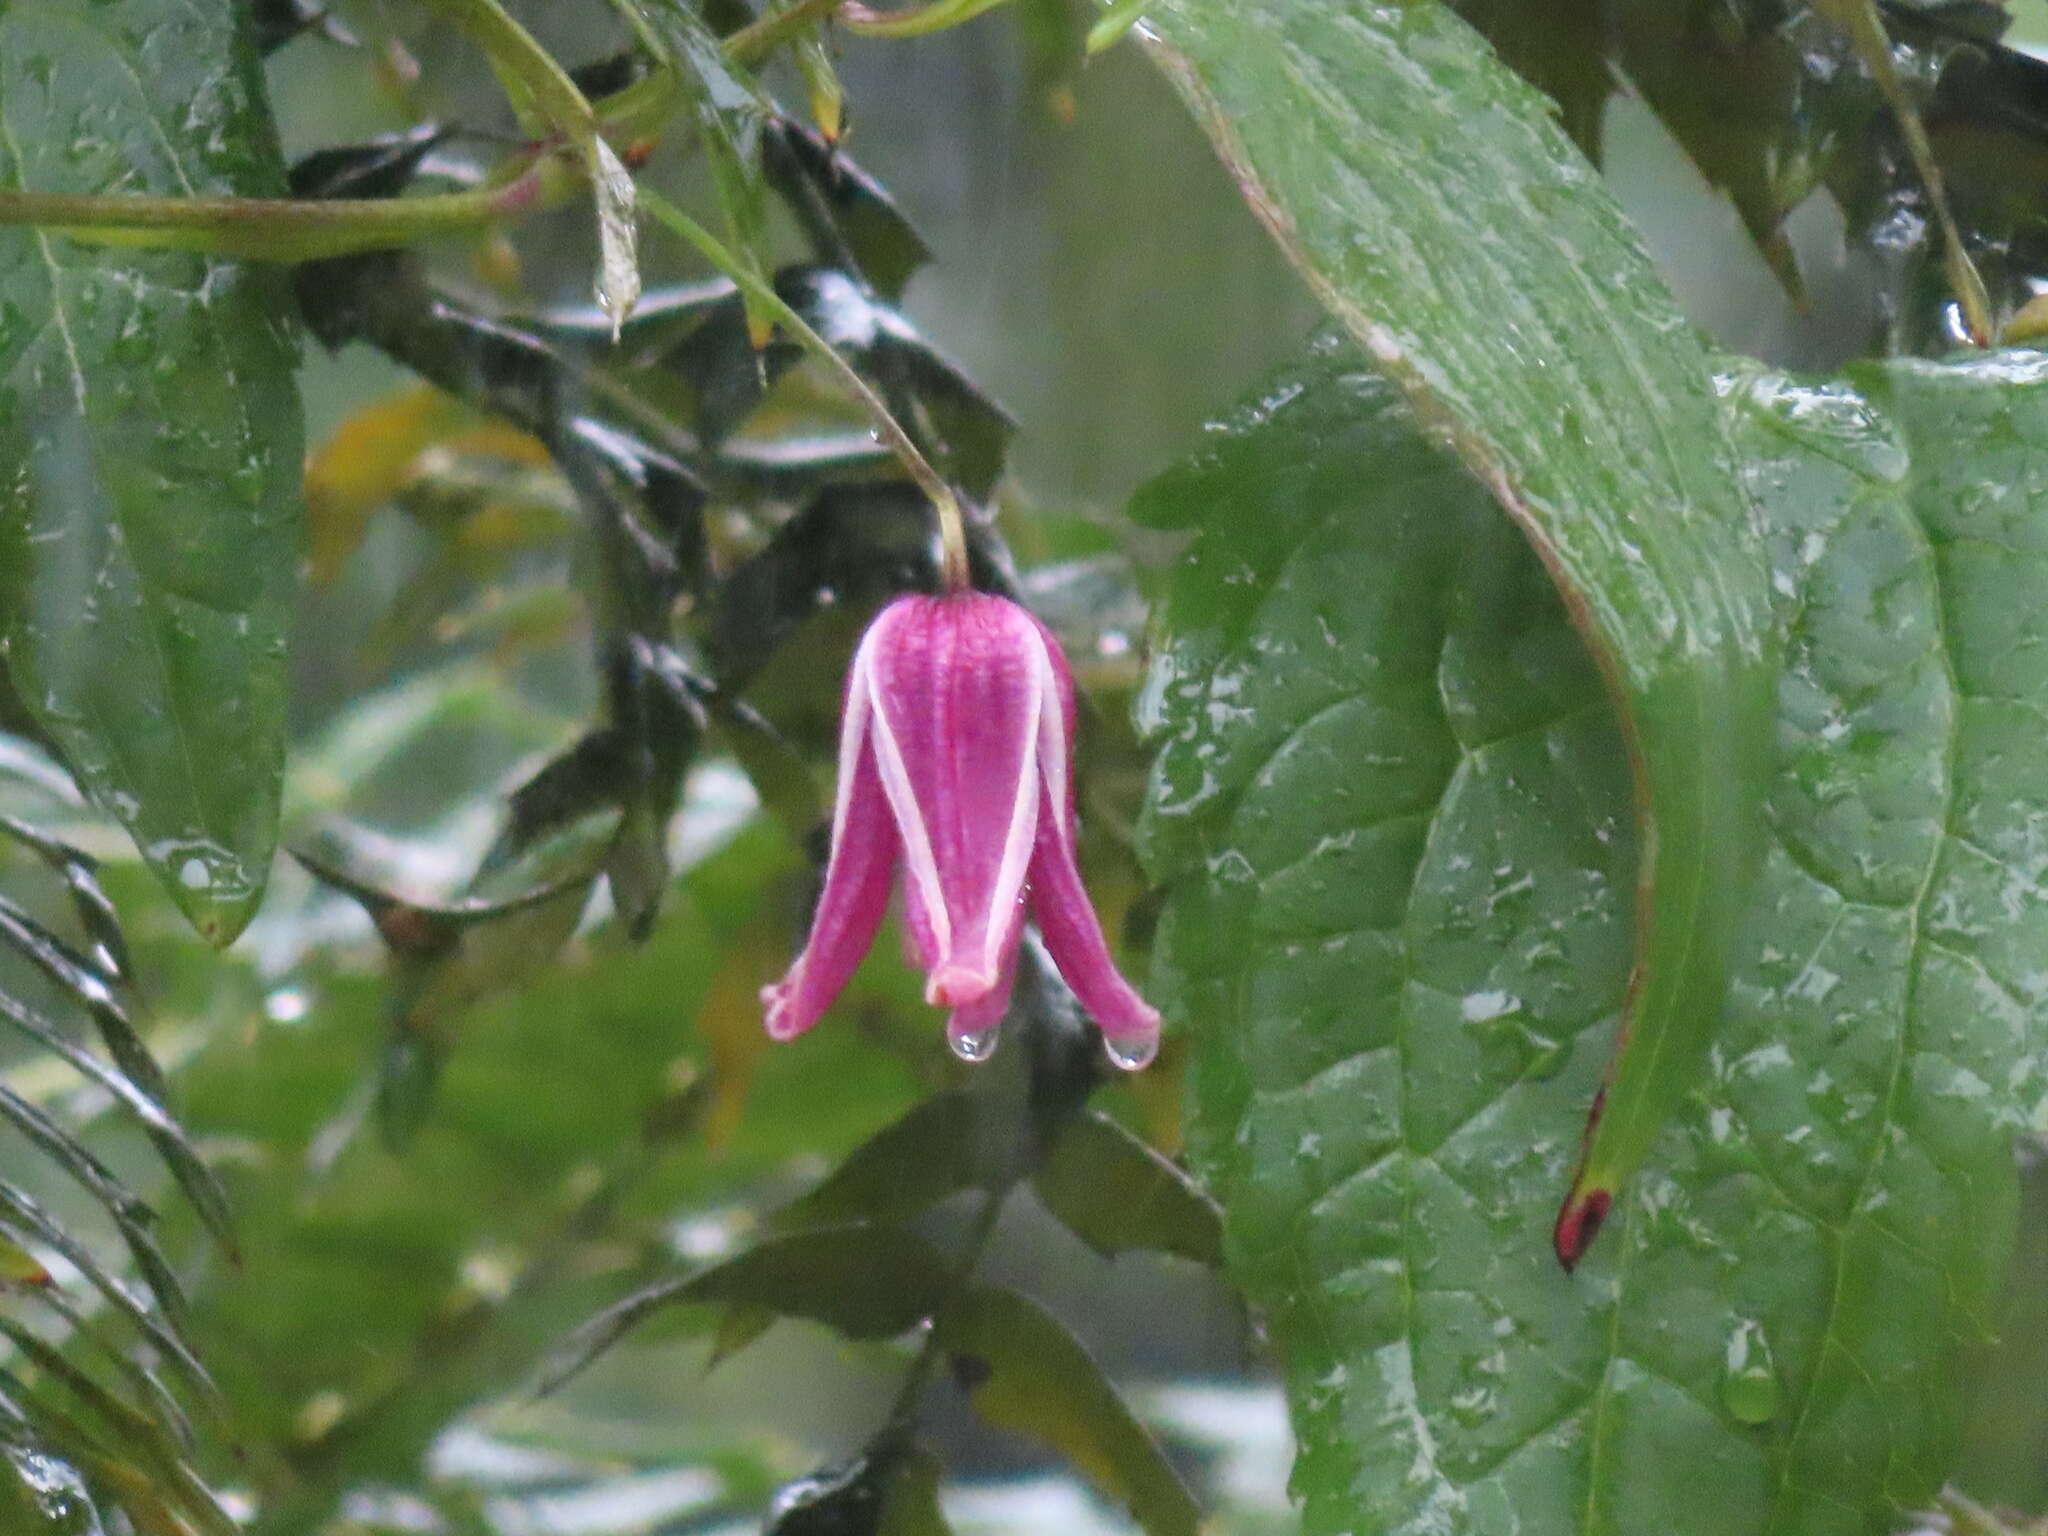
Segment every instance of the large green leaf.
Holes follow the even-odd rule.
[[[2011,1135],[2041,1097],[2039,952],[2048,928],[2048,770],[2037,751],[2048,681],[2037,603],[2048,534],[2039,499],[2048,429],[2048,361],[2007,356],[1969,365],[1896,365],[1849,390],[1740,374],[1725,407],[1764,515],[1784,643],[1769,843],[1707,1082],[1663,1136],[1605,1251],[1568,1278],[1545,1251],[1544,1219],[1627,982],[1633,846],[1626,757],[1597,675],[1538,563],[1466,474],[1422,438],[1360,356],[1325,348],[1218,432],[1207,455],[1140,496],[1142,516],[1202,533],[1174,589],[1148,716],[1162,738],[1147,845],[1173,892],[1161,930],[1161,1000],[1201,1033],[1194,1136],[1226,1209],[1229,1259],[1284,1345],[1302,1450],[1297,1476],[1312,1532],[1783,1533],[1881,1532],[1938,1488],[1952,1447],[1956,1350],[1988,1329],[2013,1218]]]
[[[300,430],[285,286],[279,273],[186,254],[126,253],[75,245],[52,233],[0,230],[0,529],[0,652],[21,696],[96,798],[121,820],[203,933],[222,943],[241,928],[261,892],[273,845],[283,748],[284,640],[296,553]],[[282,190],[282,173],[241,8],[230,0],[16,0],[0,9],[0,186],[50,193],[269,194]]]
[[[1765,588],[1756,536],[1709,390],[1709,364],[1618,210],[1537,95],[1444,5],[1332,0],[1169,0],[1154,13],[1168,42],[1158,50],[1264,219],[1322,299],[1515,519],[1542,556],[1619,700],[1642,826],[1636,980],[1612,1077],[1589,1122],[1585,1156],[1557,1224],[1557,1252],[1568,1266],[1584,1252],[1612,1199],[1695,1074],[1724,1001],[1730,944],[1750,886],[1768,754],[1769,678]],[[1196,812],[1201,805],[1165,797],[1153,809],[1160,819]]]

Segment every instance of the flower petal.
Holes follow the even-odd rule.
[[[1041,801],[1037,739],[1049,670],[1041,632],[1027,613],[1005,599],[972,593],[900,599],[876,622],[873,661],[874,758],[902,840],[912,935],[928,966],[927,1000],[942,1006],[965,1007],[997,991],[1021,930],[1024,887],[1034,847]]]
[[[1000,1026],[1009,1008],[1016,978],[1016,952],[1014,946],[1004,961],[995,986],[972,1001],[954,1009],[948,1019],[947,1034],[950,1041],[970,1037],[984,1038]]]
[[[1038,735],[1043,800],[1036,843],[1030,867],[1030,905],[1048,951],[1069,987],[1109,1040],[1117,1044],[1117,1059],[1137,1064],[1149,1059],[1159,1033],[1160,1016],[1126,981],[1116,967],[1078,869],[1075,846],[1076,822],[1071,772],[1074,709],[1071,679],[1057,644],[1048,638],[1045,652],[1052,674],[1045,688],[1046,706]]]
[[[831,849],[822,890],[805,947],[783,980],[762,990],[767,1032],[775,1039],[789,1040],[809,1029],[836,997],[861,962],[886,911],[901,844],[871,748],[872,711],[865,641],[851,671],[841,737],[839,775]]]

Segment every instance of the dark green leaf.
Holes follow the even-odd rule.
[[[962,1090],[947,1090],[926,1099],[850,1153],[815,1189],[775,1214],[774,1224],[783,1230],[857,1222],[899,1222],[988,1178],[990,1155],[1014,1154],[1016,1139],[1006,1131],[987,1152],[977,1136],[988,1107],[982,1098]]]
[[[931,257],[928,247],[882,186],[841,150],[810,129],[784,116],[771,120],[762,137],[763,166],[769,181],[804,229],[819,262],[855,270],[889,303],[898,303],[911,275]]]
[[[94,950],[93,960],[99,970],[115,981],[131,980],[131,967],[117,912],[97,881],[97,862],[79,850],[11,816],[0,814],[0,832],[34,849],[65,880],[76,916]]]
[[[780,1315],[817,1321],[855,1340],[887,1339],[907,1331],[933,1313],[949,1281],[942,1256],[913,1234],[895,1227],[856,1225],[771,1236],[735,1257],[686,1277],[656,1285],[628,1297],[580,1329],[549,1378],[550,1388],[560,1384],[650,1315],[672,1306],[717,1303],[771,1310]]]
[[[113,1096],[142,1126],[217,1238],[233,1251],[224,1198],[215,1179],[178,1123],[171,1117],[158,1098],[137,1084],[125,1071],[107,1065],[71,1040],[58,1026],[28,1006],[0,990],[0,1018]]]
[[[1150,839],[1174,890],[1159,933],[1163,1000],[1201,1032],[1194,1136],[1226,1208],[1230,1265],[1270,1317],[1289,1364],[1309,1531],[1700,1535],[1890,1530],[1937,1492],[1954,1442],[1958,1350],[1993,1317],[2013,1216],[2012,1136],[2040,1099],[2045,992],[2030,960],[2048,927],[2038,832],[2048,801],[2036,740],[2048,679],[2028,602],[2048,555],[2038,481],[2048,362],[2014,354],[1968,366],[1894,366],[1847,390],[1743,373],[1728,388],[1729,421],[1764,512],[1786,639],[1768,845],[1708,1079],[1667,1131],[1590,1276],[1568,1282],[1543,1253],[1544,1214],[1628,977],[1629,777],[1600,681],[1541,571],[1464,473],[1426,443],[1357,356],[1323,352],[1215,435],[1207,457],[1147,493],[1151,514],[1204,530],[1173,594],[1150,714],[1163,739]]]
[[[1711,393],[1708,362],[1612,201],[1540,103],[1443,4],[1367,7],[1288,0],[1165,0],[1152,17],[1171,44],[1159,53],[1264,218],[1321,298],[1497,498],[1541,553],[1619,701],[1643,829],[1637,978],[1611,1079],[1589,1122],[1586,1153],[1558,1221],[1557,1248],[1567,1266],[1584,1253],[1605,1207],[1696,1075],[1725,997],[1731,947],[1754,873],[1770,741],[1768,593],[1756,536]],[[1180,806],[1158,802],[1154,820],[1170,821]]]
[[[776,1492],[765,1527],[766,1536],[886,1536],[895,1531],[904,1536],[943,1536],[947,1529],[936,1505],[937,1462],[921,1447],[886,1443],[846,1465],[828,1468],[788,1483]]]
[[[1028,1298],[1003,1288],[974,1287],[952,1300],[938,1323],[939,1338],[980,1415],[992,1424],[1033,1438],[1057,1450],[1107,1495],[1128,1510],[1148,1536],[1195,1536],[1201,1515],[1193,1499],[1161,1451],[1081,1345],[1056,1318]]]
[[[31,1331],[0,1315],[0,1331],[22,1358],[34,1367],[42,1380],[57,1384],[108,1433],[105,1443],[140,1465],[153,1496],[166,1500],[192,1521],[197,1530],[219,1536],[235,1536],[238,1527],[221,1508],[190,1463],[186,1447],[178,1442],[174,1429],[149,1414],[127,1404]]]
[[[929,586],[932,576],[929,504],[915,488],[903,482],[838,486],[822,491],[777,529],[766,545],[735,567],[721,584],[711,603],[705,644],[716,675],[726,690],[741,691],[807,619],[841,606],[861,610],[900,592]]]
[[[935,1456],[922,1446],[913,1446],[898,1459],[889,1485],[876,1536],[951,1536],[951,1530],[939,1502],[938,1491],[943,1469]]]
[[[1060,1131],[1046,1164],[1033,1177],[1033,1187],[1052,1214],[1097,1252],[1109,1258],[1126,1251],[1149,1250],[1171,1253],[1214,1268],[1222,1263],[1221,1215],[1215,1204],[1187,1175],[1114,1121],[1097,1111],[1086,1111]]]
[[[0,1117],[36,1149],[93,1195],[115,1224],[159,1306],[172,1318],[181,1317],[182,1297],[179,1286],[148,1228],[154,1214],[139,1197],[122,1185],[113,1173],[76,1138],[69,1135],[39,1108],[0,1083]]]
[[[395,197],[409,185],[427,156],[451,137],[451,130],[438,124],[424,123],[407,130],[357,144],[319,150],[294,161],[288,173],[289,189],[296,198],[360,198]]]
[[[201,932],[223,944],[245,924],[262,890],[273,845],[283,750],[284,639],[298,546],[298,477],[302,453],[287,291],[277,271],[180,253],[131,254],[73,245],[57,235],[16,228],[0,232],[0,454],[19,468],[0,495],[0,630],[18,691],[102,806],[119,819]],[[241,7],[229,0],[18,0],[0,18],[0,184],[44,193],[277,194],[284,180]]]
[[[0,1181],[0,1229],[20,1246],[41,1245],[57,1253],[163,1357],[173,1365],[187,1386],[201,1393],[211,1393],[212,1382],[181,1337],[130,1294],[126,1286],[80,1242],[53,1220],[33,1198],[12,1185]]]

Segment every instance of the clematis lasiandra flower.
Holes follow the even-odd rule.
[[[962,593],[898,598],[877,617],[857,649],[846,690],[830,856],[808,943],[784,979],[762,990],[769,1035],[786,1041],[810,1028],[843,988],[871,944],[900,875],[910,944],[926,976],[926,1001],[949,1010],[948,1041],[967,1060],[987,1056],[1012,993],[1022,924],[1031,915],[1063,977],[1102,1030],[1113,1061],[1141,1067],[1156,1053],[1160,1017],[1118,973],[1076,865],[1073,773],[1074,691],[1064,656],[1052,634],[1020,606],[992,594]]]

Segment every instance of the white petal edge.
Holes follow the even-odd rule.
[[[928,918],[935,953],[942,957],[950,953],[952,939],[950,915],[946,905],[929,833],[915,796],[897,738],[874,684],[873,654],[886,626],[887,615],[872,626],[856,657],[853,688],[868,696],[871,731],[878,773],[902,838],[906,877],[916,885]],[[842,776],[848,770],[842,760]]]
[[[985,922],[981,970],[990,977],[998,976],[1007,940],[1013,928],[1012,911],[1021,899],[1037,834],[1040,777],[1041,735],[1049,690],[1056,695],[1056,683],[1039,634],[1027,621],[1032,645],[1030,718],[1021,734],[1022,750],[1017,772],[1017,787],[998,871],[992,887]]]
[[[1068,753],[1073,731],[1065,713],[1065,702],[1056,670],[1046,650],[1047,639],[1034,625],[1036,667],[1042,674],[1041,690],[1043,701],[1037,734],[1038,765],[1053,818],[1053,833],[1061,847],[1071,850],[1070,810],[1072,799]]]

